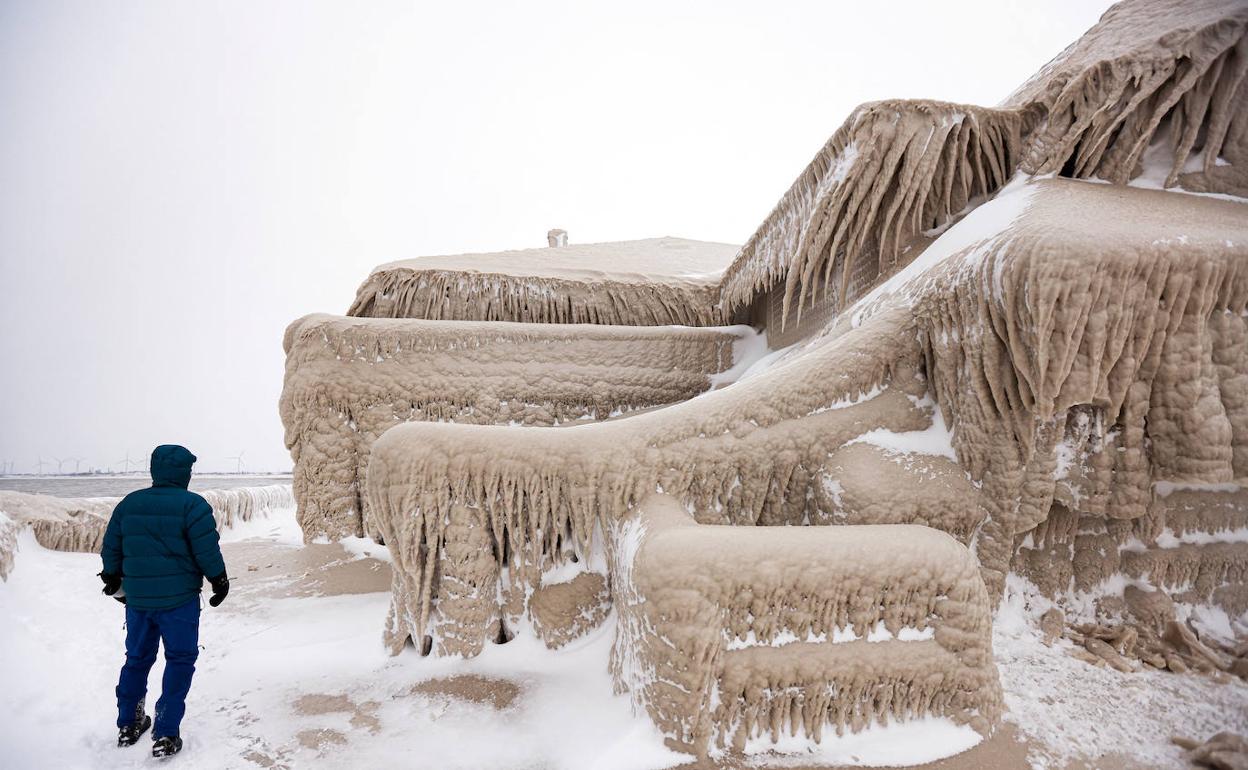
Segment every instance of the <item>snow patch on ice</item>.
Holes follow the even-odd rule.
[[[1128,182],[1128,186],[1211,198],[1241,203],[1248,203],[1248,198],[1222,193],[1210,193],[1187,190],[1178,185],[1168,188],[1164,186],[1173,165],[1174,155],[1173,144],[1170,140],[1168,131],[1160,130],[1156,133],[1159,138],[1150,145],[1141,158],[1141,174]],[[1191,153],[1185,161],[1180,173],[1202,172],[1205,159],[1205,149],[1198,152]],[[1215,157],[1214,166],[1225,166],[1231,164],[1222,157]],[[1103,183],[1109,182],[1098,180],[1082,180]]]
[[[1053,476],[1055,480],[1061,480],[1066,479],[1073,464],[1076,452],[1076,448],[1072,446],[1069,440],[1064,439],[1063,441],[1059,442],[1055,448],[1056,460]]]
[[[823,185],[825,189],[829,189],[833,186],[844,181],[859,155],[859,151],[855,142],[849,142],[838,156]]]
[[[794,353],[806,345],[803,341],[789,346],[768,352],[755,360],[751,361],[743,373],[737,378],[736,382],[742,382],[754,378],[785,361]]]
[[[545,571],[541,576],[540,584],[542,587],[570,582],[583,572],[585,571],[581,564],[567,560],[561,564]]]
[[[371,538],[354,536],[344,538],[338,541],[349,554],[356,560],[367,558],[372,558],[392,564],[392,559],[390,551],[386,545],[380,544]]]
[[[1181,483],[1165,481],[1156,481],[1153,486],[1154,492],[1157,497],[1167,497],[1171,494],[1178,491],[1221,492],[1238,492],[1242,489],[1240,485],[1233,483]]]
[[[896,432],[885,429],[873,429],[849,441],[846,445],[860,443],[876,446],[891,454],[922,454],[946,457],[954,462],[958,459],[952,445],[952,431],[945,423],[940,409],[928,398],[914,402],[919,406],[925,406],[931,408],[931,423],[928,428],[917,431]]]
[[[823,643],[838,644],[860,640],[864,638],[854,631],[853,623],[834,629],[830,638],[826,633],[816,634],[809,632],[800,637],[788,628],[778,632],[768,641],[758,639],[752,629],[748,631],[745,637],[734,637],[726,641],[725,649],[730,651],[758,647],[780,647],[795,643]],[[899,629],[896,635],[887,629],[882,620],[868,631],[865,641],[872,643],[896,640],[910,642],[934,639],[934,628],[930,626],[922,629],[907,626]]]
[[[832,500],[833,504],[839,509],[843,507],[842,498],[845,490],[840,481],[825,474],[821,474],[820,482],[824,490]]]
[[[820,407],[810,412],[808,416],[819,414],[825,412],[847,408],[873,399],[882,393],[884,388],[877,384],[867,391],[861,392],[855,396],[847,396]]]
[[[624,573],[617,577],[627,583],[631,583],[633,564],[644,540],[646,528],[640,517],[638,516],[630,519],[620,526],[616,539],[616,546],[619,551],[619,565]]]
[[[236,521],[231,525],[218,528],[221,543],[228,543],[257,538],[271,540],[282,545],[303,546],[303,533],[294,515],[295,507],[273,509],[266,515],[258,515],[247,521]]]
[[[775,743],[769,733],[746,740],[745,753],[751,757],[751,766],[784,767],[823,765],[861,767],[906,766],[930,762],[963,752],[977,745],[983,738],[968,725],[958,725],[948,718],[928,716],[884,725],[874,723],[857,732],[848,732],[839,736],[832,730],[825,728],[817,744],[806,735],[804,727],[799,725],[796,736],[785,731]]]
[[[855,303],[850,309],[852,326],[857,328],[883,300],[894,295],[912,295],[905,290],[912,281],[956,254],[976,245],[984,245],[1006,230],[1027,208],[1036,188],[1028,183],[1032,177],[1019,173],[1003,188],[995,198],[973,210],[933,242],[912,262]],[[986,254],[982,248],[975,258],[982,259]]]
[[[1154,547],[1164,549],[1170,549],[1177,548],[1183,545],[1205,545],[1217,543],[1248,543],[1248,527],[1243,527],[1231,530],[1221,530],[1214,532],[1188,531],[1176,536],[1172,529],[1165,526],[1152,544],[1146,544],[1137,538],[1131,538],[1119,547],[1119,552],[1142,552]]]
[[[725,371],[710,375],[711,388],[715,389],[729,385],[743,378],[755,363],[768,356],[770,352],[766,331],[760,332],[747,325],[741,325],[721,328],[734,334],[739,338],[733,343],[733,365]]]
[[[1180,623],[1188,623],[1195,628],[1203,639],[1210,636],[1233,646],[1248,635],[1248,610],[1235,617],[1230,616],[1222,607],[1210,605],[1195,605],[1183,603],[1176,603],[1176,616]]]

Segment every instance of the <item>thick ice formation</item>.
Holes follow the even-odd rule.
[[[1240,603],[1245,589],[1242,544],[1213,542],[1124,552],[1127,566],[1091,554],[1126,543],[1149,522],[1161,534],[1165,507],[1151,504],[1154,482],[1223,483],[1234,478],[1235,443],[1213,360],[1228,361],[1225,379],[1242,363],[1225,349],[1222,324],[1242,321],[1248,286],[1237,267],[1248,253],[1248,223],[1243,204],[1071,181],[1043,180],[1031,183],[1021,215],[1003,232],[962,249],[901,285],[866,299],[792,360],[735,386],[625,420],[548,431],[414,422],[392,428],[374,445],[370,486],[375,516],[396,557],[395,608],[387,634],[394,649],[446,625],[441,611],[443,552],[456,554],[455,606],[478,605],[472,640],[438,638],[441,651],[471,654],[507,621],[494,597],[505,574],[539,573],[560,564],[568,547],[584,552],[595,529],[621,520],[656,488],[676,498],[705,524],[793,524],[846,521],[923,522],[975,540],[978,563],[992,593],[999,594],[1018,545],[1018,569],[1034,556],[1026,535],[1047,544],[1068,536],[1076,546],[1048,551],[1053,592],[1065,590],[1061,564],[1106,578],[1123,569],[1173,589],[1190,582],[1195,600]],[[932,470],[941,453],[900,458],[859,439],[881,430],[900,435],[932,429],[931,395],[940,406],[961,464],[974,482]],[[1062,511],[1078,509],[1084,522],[1059,534]],[[1071,210],[1094,212],[1093,225],[1070,223]],[[986,204],[979,219],[1017,203],[1004,199]],[[854,479],[888,479],[876,496]],[[1143,227],[1158,216],[1183,234]],[[1233,505],[1226,516],[1243,522],[1242,508]],[[1148,419],[1123,420],[1130,408]],[[964,240],[956,226],[945,237]]]
[[[16,522],[5,513],[0,512],[0,580],[6,579],[13,568],[19,528]]]
[[[1037,105],[1043,116],[1030,136],[1021,169],[1028,174],[1058,173],[1079,178],[1101,178],[1120,185],[1137,176],[1146,150],[1163,138],[1170,149],[1170,167],[1164,186],[1182,185],[1186,189],[1248,196],[1248,139],[1243,122],[1248,54],[1245,31],[1248,26],[1248,6],[1236,0],[1141,0],[1112,6],[1097,24],[1007,99],[1003,106],[1017,108]]]
[[[245,487],[217,490],[207,490],[198,492],[212,507],[218,527],[232,527],[240,523],[266,516],[273,510],[295,506],[291,485],[280,484],[260,487]]]
[[[437,320],[504,321],[540,323],[709,326],[726,323],[716,305],[718,281],[724,268],[737,250],[737,246],[667,237],[618,243],[582,244],[484,254],[471,254],[411,259],[378,266],[360,287],[348,315],[368,317],[404,317]]]
[[[1248,6],[1228,0],[1127,2],[1110,9],[1099,24],[996,109],[905,99],[860,106],[822,149],[727,269],[720,299],[727,313],[750,304],[759,292],[783,282],[785,311],[815,297],[816,288],[831,293],[841,306],[906,261],[907,246],[922,245],[921,235],[950,222],[966,205],[998,191],[1018,170],[1037,175],[1062,172],[1066,176],[1106,179],[1121,184],[1138,175],[1144,152],[1159,138],[1167,143],[1172,165],[1164,185],[1248,195],[1248,149],[1242,113],[1248,58]],[[1196,169],[1189,166],[1189,156],[1199,139],[1201,157]]]
[[[839,308],[875,283],[878,277],[895,271],[915,236],[949,222],[973,201],[981,200],[1009,182],[1021,158],[1023,132],[1031,115],[962,105],[922,101],[887,101],[861,106],[836,132],[745,245],[726,272],[720,299],[727,312],[749,306],[758,294],[779,283],[785,286],[782,317],[793,307],[800,313],[803,301],[814,301],[817,287]]]
[[[469,656],[530,629],[555,647],[591,627],[613,606],[620,620],[612,663],[615,680],[683,750],[740,749],[761,734],[819,736],[825,725],[858,730],[872,719],[936,714],[988,731],[1001,708],[988,645],[989,608],[1009,580],[1030,580],[1054,607],[1041,624],[1052,637],[1067,635],[1098,665],[1197,668],[1248,676],[1248,648],[1206,639],[1164,611],[1167,602],[1219,606],[1235,618],[1248,609],[1248,517],[1239,488],[1248,468],[1248,204],[1123,185],[1138,176],[1202,192],[1247,193],[1248,7],[1238,2],[1126,2],[996,109],[906,100],[862,106],[831,139],[717,281],[700,275],[700,298],[671,299],[672,276],[638,276],[626,291],[604,272],[604,295],[524,260],[500,274],[493,256],[384,266],[364,284],[351,313],[432,319],[354,322],[317,316],[291,326],[284,417],[308,499],[305,534],[376,529],[390,547],[395,566],[387,645]],[[724,330],[666,329],[680,305],[684,324],[750,320],[787,351],[739,382],[691,397],[729,364]],[[603,421],[597,395],[632,377],[627,336],[642,332],[620,324],[650,325],[638,361],[668,356],[660,393],[625,402],[629,418]],[[456,320],[592,320],[616,327],[473,324]],[[619,376],[581,379],[581,368],[606,360]],[[537,332],[568,341],[562,358],[532,339]],[[544,416],[512,424],[516,402]],[[837,525],[818,529],[745,529],[743,525]],[[360,431],[359,416],[376,406],[375,421]]]
[[[573,325],[427,321],[398,319],[357,319],[314,314],[292,323],[286,332],[286,377],[280,409],[294,463],[294,489],[305,538],[354,536],[376,531],[367,523],[367,502],[362,493],[371,444],[392,425],[414,420],[533,426],[562,425],[617,416],[641,409],[686,400],[710,387],[709,377],[732,366],[734,345],[749,328],[650,328]]]
[[[647,712],[676,747],[693,752],[727,748],[742,751],[750,739],[766,735],[774,742],[800,731],[818,742],[826,725],[857,731],[881,720],[946,716],[986,733],[1000,712],[1000,692],[991,653],[989,601],[972,555],[948,536],[928,527],[755,528],[698,525],[674,498],[659,493],[642,499],[629,518],[618,523],[613,587],[619,616],[612,666],[617,687]]]

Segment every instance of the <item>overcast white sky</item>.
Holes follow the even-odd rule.
[[[0,0],[0,458],[33,473],[37,457],[84,457],[83,469],[146,453],[158,442],[184,443],[200,456],[199,470],[228,470],[241,450],[249,470],[289,469],[277,408],[283,371],[282,332],[287,322],[308,312],[345,312],[359,283],[377,263],[420,255],[542,246],[547,228],[562,227],[579,243],[669,235],[740,243],[751,233],[815,152],[857,104],[882,98],[925,97],[991,106],[1094,23],[1109,3],[1100,0],[948,2],[625,2],[601,3],[221,2]]]

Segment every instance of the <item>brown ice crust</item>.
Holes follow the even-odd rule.
[[[820,151],[726,270],[720,301],[728,316],[774,285],[784,284],[784,314],[815,298],[815,289],[833,293],[843,307],[857,288],[870,288],[871,276],[888,276],[915,255],[906,252],[922,234],[948,224],[968,205],[996,192],[1017,172],[1103,179],[1122,185],[1139,175],[1145,152],[1160,139],[1171,165],[1164,186],[1248,196],[1248,142],[1243,110],[1248,94],[1248,6],[1233,0],[1129,0],[1110,9],[1091,30],[996,109],[917,100],[893,100],[860,106]],[[866,279],[853,286],[858,260],[867,260]],[[1203,154],[1198,170],[1186,171],[1194,150]]]
[[[987,516],[987,510],[980,500],[980,492],[956,463],[943,456],[891,452],[865,443],[849,444],[831,454],[814,486],[815,507],[810,524],[882,524],[905,523],[926,525],[949,533],[968,546]]]
[[[986,734],[1001,710],[1001,696],[991,652],[990,604],[973,556],[950,536],[925,526],[853,526],[806,529],[787,527],[753,528],[698,524],[674,497],[657,493],[641,500],[629,517],[614,526],[613,571],[618,622],[611,666],[616,686],[649,714],[674,748],[703,754],[710,748],[742,750],[748,738],[803,733],[819,741],[825,725],[856,731],[874,722],[934,715],[969,724]],[[868,633],[879,624],[895,639],[867,641]],[[850,641],[833,641],[848,630],[861,638]],[[905,642],[907,630],[921,638]]]
[[[670,423],[674,411],[686,413],[683,444],[653,445],[670,464],[684,453],[686,480],[662,479],[663,489],[694,482],[691,469],[703,466],[722,474],[702,491],[707,504],[692,506],[711,523],[804,523],[808,502],[765,509],[769,458],[795,454],[790,446],[815,443],[809,454],[820,459],[872,429],[883,427],[900,432],[925,429],[931,424],[931,410],[918,401],[924,390],[913,359],[903,379],[911,394],[888,388],[871,398],[863,397],[886,369],[844,388],[845,399],[820,397],[829,370],[811,370],[799,433],[759,428],[759,422],[722,410],[725,424],[703,437],[699,411],[689,402],[624,420],[555,430],[413,423],[422,436],[389,451],[387,445],[405,430],[391,429],[375,445],[369,473],[374,515],[394,558],[394,600],[385,636],[393,652],[401,651],[410,637],[419,647],[445,654],[475,655],[497,634],[501,623],[518,627],[526,609],[534,626],[541,628],[540,607],[522,589],[568,559],[568,550],[587,562],[596,532],[628,506],[609,507],[604,500],[623,491],[594,491],[583,475],[589,468],[597,480],[653,491],[664,476],[630,458],[645,436],[626,429],[635,420],[646,420],[648,430]],[[887,714],[942,712],[951,692],[935,695],[935,689],[886,683],[899,676],[909,682],[942,658],[936,652],[903,674],[886,674],[886,661],[871,646],[864,655],[874,660],[872,671],[854,681],[810,679],[809,692],[834,686],[854,690],[856,701],[822,696],[806,708],[810,719],[848,719],[842,724],[856,726]],[[895,497],[922,523],[947,520],[965,537],[974,526],[941,495],[925,495],[921,485]],[[902,594],[887,617],[913,617],[913,627],[925,627],[923,605]],[[417,483],[406,470],[396,473],[380,464],[421,461],[425,470]],[[893,703],[881,693],[897,691],[897,702],[877,712],[843,704],[868,700]],[[816,459],[811,469],[793,473],[793,489],[806,489],[823,462]],[[949,481],[930,469],[940,462],[935,458],[912,471],[916,480]],[[969,552],[947,539],[971,570],[978,591],[984,592]],[[489,484],[488,506],[468,487],[451,487],[462,482]],[[722,713],[719,719],[754,725],[758,713]],[[983,697],[982,729],[995,720],[991,695]],[[650,713],[667,725],[681,704],[668,704],[665,710]],[[884,456],[855,465],[868,468],[872,462],[895,465],[903,478],[908,468]],[[831,669],[846,671],[846,652],[832,651]],[[521,469],[546,459],[550,468],[530,476]],[[976,621],[985,631],[990,625],[986,598]],[[978,686],[989,692],[997,685],[991,668]],[[705,731],[690,739],[672,739],[683,747],[710,737]],[[713,407],[714,392],[696,400]],[[735,385],[723,394],[751,387],[748,382]],[[850,448],[850,455],[880,453]],[[852,352],[867,356],[873,344]],[[820,518],[818,508],[812,505],[809,516]],[[558,486],[543,490],[543,479]],[[599,607],[598,599],[581,606]],[[742,400],[763,405],[757,397]]]
[[[875,453],[852,440],[880,427],[898,433],[925,430],[933,423],[928,397],[941,409],[968,484],[955,484],[950,468],[943,473],[950,490],[972,490],[970,514],[945,507],[953,492],[926,495],[925,480],[939,458],[898,466],[885,516],[904,514],[964,537],[970,532],[989,596],[998,596],[1013,561],[1060,537],[1087,536],[1087,549],[1117,551],[1146,519],[1164,516],[1167,505],[1155,502],[1155,484],[1224,484],[1234,480],[1235,435],[1218,384],[1248,365],[1223,347],[1225,329],[1243,325],[1248,275],[1237,267],[1248,257],[1248,221],[1241,203],[1063,180],[1031,182],[1029,204],[1005,231],[967,248],[897,291],[866,300],[785,364],[721,391],[625,420],[551,430],[411,422],[386,432],[373,447],[369,491],[377,521],[395,557],[394,600],[387,636],[392,649],[424,636],[441,618],[440,561],[461,546],[476,559],[472,591],[454,591],[457,602],[497,596],[498,552],[513,555],[509,571],[539,572],[561,563],[566,539],[584,554],[594,530],[622,520],[657,488],[677,499],[701,524],[794,524],[834,522],[837,510],[815,491],[822,477],[852,476],[845,468]],[[1243,595],[1243,543],[1212,544],[1164,550],[1184,568],[1160,577],[1155,566],[1124,567],[1075,548],[1043,564],[1047,572],[1099,571],[1102,580],[1123,569],[1166,582],[1194,576],[1193,590]],[[471,539],[448,524],[471,520]],[[479,628],[489,628],[493,610],[483,610]],[[1069,220],[1072,209],[1089,213],[1086,222]],[[1062,477],[1058,462],[1067,453],[1073,459]],[[889,536],[880,534],[878,549],[887,553]],[[479,651],[455,641],[461,655]]]
[[[1064,51],[1006,100],[1005,106],[1044,105],[1044,116],[1031,137],[1021,170],[1033,174],[1057,173],[1065,168],[1070,176],[1103,179],[1122,185],[1137,175],[1143,155],[1161,132],[1167,133],[1172,154],[1165,188],[1181,182],[1186,189],[1248,195],[1244,134],[1245,75],[1248,71],[1248,7],[1234,0],[1139,0],[1112,6],[1092,29]],[[1185,168],[1194,149],[1204,152],[1197,172]],[[1217,166],[1217,158],[1224,157],[1229,165]]]
[[[1045,617],[1055,616],[1055,620],[1046,630],[1046,640],[1050,643],[1061,635],[1076,646],[1067,650],[1068,654],[1097,666],[1107,665],[1123,673],[1130,673],[1148,667],[1180,673],[1198,672],[1223,680],[1233,677],[1248,679],[1248,641],[1231,641],[1218,638],[1211,634],[1202,634],[1189,624],[1178,621],[1176,603],[1163,589],[1143,588],[1130,583],[1120,597],[1108,597],[1119,606],[1113,619],[1103,622],[1070,623],[1068,627],[1056,607],[1048,611]]]
[[[598,627],[605,620],[611,609],[610,593],[606,576],[595,572],[582,572],[569,581],[536,587],[529,599],[528,608],[535,633],[550,648],[557,649]]]
[[[373,445],[369,490],[373,513],[395,561],[395,612],[390,633],[392,648],[400,648],[409,634],[419,640],[428,619],[437,582],[439,552],[471,537],[491,547],[471,549],[481,561],[496,562],[504,552],[515,562],[507,565],[512,579],[524,582],[564,562],[569,542],[583,562],[596,527],[613,522],[635,501],[661,485],[666,490],[692,488],[696,516],[706,523],[803,523],[805,503],[764,507],[772,462],[794,436],[745,424],[730,430],[725,425],[700,440],[698,422],[672,420],[679,412],[695,418],[701,410],[690,407],[752,384],[748,382],[700,398],[625,420],[558,429],[506,428],[443,423],[410,423],[388,431]],[[802,424],[801,441],[837,447],[879,425],[901,430],[925,428],[928,417],[906,397],[890,390],[860,404],[819,414]],[[472,510],[472,526],[452,531],[445,523]],[[645,445],[647,432],[665,426],[675,429]],[[805,471],[795,487],[806,488],[810,474]],[[653,464],[637,462],[637,456],[650,457]],[[463,506],[464,513],[449,511],[449,506]]]
[[[488,705],[499,711],[510,709],[522,692],[521,686],[511,679],[486,677],[474,674],[462,674],[447,678],[427,680],[414,685],[407,691],[411,694],[437,696]]]
[[[271,511],[294,507],[296,503],[291,486],[282,484],[259,487],[246,487],[218,490],[206,490],[198,493],[207,501],[212,508],[218,528],[232,527],[237,524],[268,516]]]
[[[686,400],[710,387],[709,376],[729,368],[741,330],[685,328],[624,328],[599,326],[372,319],[311,315],[293,322],[286,331],[286,373],[280,408],[294,465],[293,487],[305,540],[374,534],[363,489],[371,445],[387,429],[406,420],[546,426],[605,419],[641,409]]]
[[[1248,366],[1234,339],[1242,334],[1248,278],[1240,267],[1248,251],[1248,221],[1243,204],[1054,180],[1038,182],[1028,211],[999,242],[981,248],[985,258],[953,280],[938,282],[913,307],[936,400],[948,414],[960,463],[978,483],[991,511],[977,549],[988,583],[999,591],[1016,537],[1043,525],[1034,535],[1052,540],[1058,527],[1093,550],[1124,543],[1132,531],[1128,522],[1153,514],[1154,527],[1167,507],[1155,501],[1153,483],[1217,484],[1235,481],[1234,458],[1248,437],[1234,431],[1221,386]],[[1086,566],[1115,569],[1111,559],[1089,559]],[[1099,577],[1088,573],[1082,583],[1090,587]],[[1231,411],[1240,396],[1229,387]],[[1072,221],[1069,211],[1089,212]]]
[[[711,327],[725,322],[716,305],[718,278],[737,250],[737,246],[667,237],[618,243],[584,244],[486,254],[471,254],[406,260],[378,266],[358,290],[348,316],[389,318],[393,317],[441,320],[648,326],[682,325]]]
[[[1041,621],[1051,642],[1064,634],[1088,662],[1130,672],[1141,665],[1245,676],[1248,660],[1167,616],[1166,602],[1219,604],[1234,615],[1248,608],[1243,482],[1248,438],[1248,218],[1242,203],[1121,186],[1165,164],[1163,187],[1248,195],[1245,108],[1248,103],[1248,5],[1228,2],[1127,1],[998,108],[896,101],[863,106],[837,132],[725,272],[711,318],[719,324],[778,302],[778,328],[818,301],[827,325],[765,373],[725,389],[619,420],[552,429],[407,421],[379,435],[367,463],[367,508],[394,559],[392,605],[384,639],[394,653],[412,641],[421,649],[468,656],[520,629],[548,626],[541,576],[585,564],[573,582],[591,583],[599,573],[587,565],[600,546],[608,551],[610,597],[619,618],[612,673],[676,746],[697,752],[787,730],[818,737],[824,724],[853,730],[887,715],[942,714],[987,730],[1000,709],[991,657],[976,635],[1011,572],[1028,578],[1063,607],[1071,596],[1094,599],[1093,622],[1054,610]],[[836,570],[880,562],[881,582],[866,582],[862,595],[825,597],[788,586],[757,599],[725,565],[800,555],[806,542],[833,550],[860,543]],[[1028,196],[1020,214],[906,282],[871,291],[923,253],[925,245],[974,207],[1002,210],[995,196],[1012,177]],[[856,608],[878,613],[888,631],[932,635],[878,642],[830,640]],[[947,450],[899,453],[862,441],[871,432],[932,434],[942,424],[951,428]],[[535,311],[503,301],[494,280],[453,299],[500,320]],[[639,296],[604,323],[649,324],[667,312],[662,301]],[[604,606],[587,592],[558,606],[563,621]],[[556,283],[541,283],[552,303],[602,305]],[[370,314],[444,316],[406,299]],[[422,278],[398,276],[383,298],[412,297]],[[908,555],[919,538],[939,536],[929,565]],[[818,530],[732,528],[726,525],[830,524]],[[761,585],[795,567],[786,560],[780,569],[746,574]],[[892,582],[907,583],[924,574],[923,588],[898,594]],[[1030,179],[1047,173],[1110,183]],[[455,266],[471,288],[472,264]]]
[[[1203,742],[1177,737],[1172,741],[1186,750],[1186,759],[1195,766],[1217,770],[1248,770],[1248,739],[1241,735],[1229,732],[1220,732]]]
[[[1212,362],[1223,325],[1242,327],[1248,277],[1234,268],[1248,252],[1243,204],[1051,179],[1035,183],[1032,204],[1008,232],[921,277],[909,294],[869,304],[856,328],[848,314],[801,356],[750,381],[629,420],[544,431],[410,423],[381,437],[384,505],[406,517],[456,501],[484,511],[496,541],[516,551],[531,547],[530,532],[569,530],[582,547],[600,516],[609,523],[657,485],[688,502],[703,523],[799,524],[824,518],[811,484],[834,452],[869,429],[923,430],[931,421],[913,400],[932,392],[953,429],[953,445],[990,513],[976,544],[986,575],[998,594],[1013,551],[1014,539],[1046,521],[1055,499],[1077,490],[1083,513],[1114,522],[1143,517],[1153,504],[1152,482],[1216,483],[1232,481],[1235,444]],[[1055,479],[1059,451],[1086,458],[1087,479]],[[1155,213],[1181,224],[1170,239],[1135,224]],[[1070,223],[1069,210],[1097,211],[1096,225]],[[911,491],[910,510],[930,510],[935,497]],[[931,521],[965,532],[968,526],[934,513]],[[880,396],[831,409],[882,386]],[[1208,356],[1206,365],[1185,359]]]
[[[893,100],[863,105],[837,130],[747,243],[725,273],[720,300],[728,313],[749,305],[756,296],[781,282],[785,288],[782,317],[793,307],[799,319],[803,301],[814,302],[816,286],[842,305],[853,296],[856,258],[876,257],[878,264],[867,268],[868,287],[879,276],[894,273],[905,258],[904,249],[916,235],[948,222],[974,200],[981,200],[1006,184],[1018,166],[1027,114],[929,101]]]

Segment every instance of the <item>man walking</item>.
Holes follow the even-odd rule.
[[[126,659],[116,687],[118,746],[132,746],[153,723],[144,711],[148,674],[156,659],[159,644],[163,642],[166,662],[161,695],[155,710],[153,757],[167,757],[181,750],[180,726],[198,652],[201,584],[206,577],[214,590],[208,604],[216,608],[230,590],[212,510],[204,498],[187,490],[196,456],[180,445],[160,445],[151,454],[152,487],[128,494],[115,508],[105,533],[102,550],[104,593],[126,602]]]

